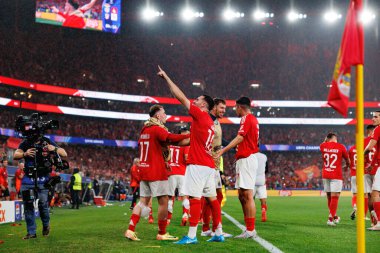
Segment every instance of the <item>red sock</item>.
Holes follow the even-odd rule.
[[[166,219],[164,220],[158,220],[159,232],[157,232],[161,235],[167,234],[166,233],[167,220]]]
[[[197,226],[200,218],[201,212],[201,201],[197,199],[190,199],[190,214],[189,223],[191,227]]]
[[[380,202],[378,201],[379,202],[374,202],[373,205],[373,207],[377,216],[378,219],[380,219]]]
[[[263,209],[266,211],[267,211],[267,205],[266,204],[262,204],[261,207]]]
[[[217,200],[221,206],[221,204],[223,199],[223,193],[221,191],[217,191]]]
[[[368,210],[368,197],[365,197],[364,201],[364,205],[365,215],[366,217]]]
[[[352,198],[352,206],[353,208],[356,207],[357,198],[356,195],[353,195]]]
[[[211,211],[211,207],[210,206],[206,201],[204,205],[203,204],[202,214],[203,222],[202,231],[206,231],[210,230]]]
[[[138,222],[139,222],[140,216],[136,214],[132,214],[131,218],[130,219],[129,228],[127,229],[134,231],[135,231],[135,228]]]
[[[251,217],[251,218],[246,217],[244,218],[245,222],[247,231],[251,231],[252,232],[255,228],[255,217]]]
[[[170,212],[168,212],[167,219],[172,219],[172,213]]]
[[[201,201],[200,199],[201,203],[200,201],[201,204],[200,209],[201,207],[201,211],[200,218],[202,216],[202,212],[204,205],[206,201],[204,197],[201,197]]]
[[[183,214],[186,214],[184,213],[189,214],[189,209],[186,209],[184,206],[183,209]]]
[[[219,227],[221,226],[221,211],[220,202],[219,204],[218,200],[213,200],[215,201],[211,201],[210,206],[211,204],[211,208],[213,223],[213,231],[214,231]]]
[[[330,210],[331,199],[331,194],[330,196],[328,195],[327,194],[328,203],[328,207]]]
[[[152,217],[153,216],[153,212],[151,207],[150,209],[149,216]]]
[[[331,216],[335,218],[338,206],[339,197],[337,196],[333,196],[331,197],[330,208],[330,214],[333,215]]]

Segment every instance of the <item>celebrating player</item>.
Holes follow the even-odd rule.
[[[163,143],[171,142],[176,143],[189,137],[189,135],[171,134],[164,125],[166,122],[166,116],[164,108],[159,105],[155,105],[150,108],[149,114],[150,118],[145,123],[143,128],[140,133],[139,144],[140,162],[139,166],[140,172],[140,200],[133,210],[128,229],[125,233],[125,237],[131,240],[136,241],[140,240],[135,233],[135,228],[141,217],[147,217],[151,209],[148,207],[151,197],[157,197],[159,207],[158,210],[158,224],[159,228],[157,240],[177,240],[178,238],[173,236],[166,232],[167,220],[168,204],[169,186],[166,166],[163,154],[162,147]]]
[[[246,231],[234,238],[252,238],[257,236],[255,228],[255,223],[256,209],[252,191],[255,189],[256,177],[258,166],[258,161],[255,155],[258,151],[259,125],[255,116],[251,114],[250,107],[251,102],[249,98],[245,97],[240,97],[236,102],[236,112],[239,117],[241,117],[240,128],[236,137],[224,148],[219,151],[215,157],[216,158],[220,156],[232,148],[238,146],[236,156],[236,181],[235,186],[238,190],[239,199],[241,203],[244,215],[244,218],[246,226]]]
[[[86,23],[84,19],[84,13],[94,7],[95,4],[97,0],[92,0],[87,4],[81,7],[79,5],[76,1],[72,0],[67,0],[65,4],[64,11],[64,12],[59,11],[55,6],[51,7],[52,11],[63,17],[65,20],[62,25],[66,27],[68,27],[84,29],[86,25]]]
[[[183,214],[181,224],[183,226],[185,226],[187,222],[189,213],[189,201],[187,197],[183,195],[183,191],[182,191],[185,172],[186,170],[186,162],[188,155],[189,150],[189,146],[184,147],[171,145],[169,148],[171,156],[169,163],[171,170],[169,173],[169,193],[168,212],[168,216],[167,220],[169,225],[173,212],[174,201],[176,188],[178,192],[179,197],[183,198]],[[189,134],[189,130],[185,127],[181,127],[180,134]]]
[[[349,156],[351,163],[350,167],[351,181],[351,191],[353,195],[352,198],[352,204],[353,210],[350,216],[352,220],[356,217],[356,197],[357,192],[356,173],[357,153],[356,146],[352,146],[349,150]],[[365,169],[370,166],[373,159],[374,153],[373,149],[371,152],[365,155],[364,176],[364,192],[365,208],[365,213],[364,211],[365,217],[368,211],[368,205],[369,203],[368,198],[372,188],[372,177],[370,174],[371,171]],[[364,146],[366,147],[370,141],[373,130],[375,127],[372,125],[367,125],[366,132],[367,136],[364,140]]]
[[[380,222],[378,221],[380,218],[380,168],[379,170],[380,164],[380,111],[375,111],[373,115],[372,121],[374,126],[376,126],[370,138],[371,138],[363,153],[367,154],[370,153],[373,148],[376,147],[376,152],[374,156],[373,160],[371,164],[367,169],[367,170],[371,171],[370,174],[374,175],[371,196],[371,201],[373,206],[375,217],[374,222],[376,223],[368,230],[380,230]]]
[[[337,135],[333,133],[329,133],[325,139],[325,140],[320,146],[320,151],[322,152],[323,164],[322,176],[324,188],[324,190],[326,193],[328,201],[329,215],[327,225],[331,226],[335,226],[339,223],[340,219],[336,214],[337,212],[339,197],[342,190],[343,185],[342,166],[342,158],[344,158],[346,162],[346,167],[349,168],[350,162],[346,148],[341,144],[337,142]]]
[[[225,100],[218,98],[214,98],[214,108],[211,110],[210,115],[213,121],[214,121],[215,131],[214,139],[212,145],[212,153],[214,154],[222,148],[222,144],[224,146],[228,144],[222,137],[222,131],[220,121],[218,120],[222,119],[226,110],[226,104]],[[205,202],[202,209],[202,216],[203,220],[202,231],[201,236],[211,236],[215,233],[210,228],[211,208],[207,201]],[[217,195],[217,199],[220,205],[221,205],[223,198],[222,185],[222,181],[220,171],[221,166],[223,166],[221,157],[214,159],[215,165],[215,182]],[[227,238],[232,237],[232,235],[227,233],[223,233],[224,237]]]
[[[215,179],[215,170],[214,172],[215,164],[212,155],[212,144],[214,136],[214,123],[208,113],[214,106],[213,100],[210,96],[204,95],[197,97],[192,104],[185,95],[160,67],[158,75],[166,80],[171,92],[187,109],[193,120],[191,127],[190,142],[190,147],[183,190],[183,194],[189,196],[190,200],[190,217],[189,221],[190,225],[188,235],[183,237],[177,244],[194,244],[198,242],[196,235],[198,223],[201,213],[201,202],[200,197],[204,196],[211,206],[213,222],[213,230],[215,230],[215,235],[207,241],[214,242],[224,242],[224,237],[222,233],[221,214],[220,205],[216,198]]]

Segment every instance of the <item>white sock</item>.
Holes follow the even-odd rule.
[[[188,236],[189,238],[194,239],[196,237],[197,227],[197,226],[192,227],[192,226],[189,227]]]

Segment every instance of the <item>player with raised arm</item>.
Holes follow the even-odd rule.
[[[167,171],[171,167],[167,167],[165,162],[168,158],[167,153],[163,152],[163,146],[170,142],[175,143],[190,137],[189,135],[171,134],[164,125],[166,122],[166,116],[164,108],[160,105],[153,105],[150,109],[149,113],[150,119],[145,122],[138,141],[139,146],[140,160],[139,166],[140,172],[140,200],[133,210],[128,229],[125,233],[125,237],[131,240],[136,241],[140,240],[135,233],[135,228],[141,217],[147,217],[151,209],[148,207],[150,198],[157,197],[158,203],[158,225],[159,229],[156,240],[175,240],[179,239],[166,232],[167,221],[168,203],[169,187]]]
[[[221,214],[220,206],[216,196],[215,180],[214,179],[215,173],[214,169],[215,165],[212,155],[212,144],[214,136],[214,124],[208,112],[213,108],[214,104],[213,100],[210,96],[204,95],[198,97],[191,103],[185,95],[163,70],[159,67],[158,75],[166,81],[171,92],[189,112],[192,118],[190,138],[190,147],[186,170],[183,190],[183,194],[189,196],[190,202],[190,216],[189,221],[190,225],[188,235],[184,237],[175,244],[193,244],[198,243],[196,235],[198,223],[201,213],[201,197],[204,196],[211,206],[213,222],[213,227],[215,234],[212,238],[207,241],[212,242],[224,242],[224,237],[222,233]]]
[[[375,216],[373,221],[374,225],[367,230],[375,230],[380,231],[380,222],[378,221],[380,218],[380,168],[379,170],[380,164],[380,111],[374,111],[372,119],[373,124],[376,128],[374,129],[369,142],[364,151],[364,155],[369,154],[375,147],[376,151],[373,160],[371,164],[367,169],[371,175],[374,175],[373,180],[371,196],[371,200],[374,211],[373,213]]]
[[[64,18],[65,20],[62,25],[63,26],[67,27],[84,29],[86,25],[86,23],[84,19],[84,13],[92,8],[93,8],[96,3],[97,0],[92,0],[87,4],[80,7],[78,3],[74,0],[67,0],[65,4],[64,10],[62,13],[57,7],[53,6],[51,8],[52,12],[56,13]]]
[[[212,145],[212,153],[214,154],[224,146],[228,144],[222,137],[222,129],[219,120],[222,119],[226,110],[226,104],[225,100],[218,98],[214,98],[214,108],[211,110],[210,115],[213,121],[214,121],[215,131],[214,139]],[[203,221],[202,230],[201,236],[211,236],[215,233],[210,228],[211,208],[209,204],[205,202],[202,209],[202,217]],[[220,205],[221,205],[223,198],[222,185],[222,181],[220,173],[220,167],[223,166],[221,157],[214,159],[215,165],[215,182],[217,195],[217,199]],[[224,232],[223,234],[225,238],[233,237],[232,235]]]
[[[328,202],[329,214],[328,218],[327,225],[331,226],[335,226],[339,223],[340,219],[337,215],[337,211],[339,198],[343,185],[342,158],[344,158],[346,162],[346,167],[349,168],[350,166],[350,162],[347,151],[344,145],[337,142],[337,135],[333,133],[329,133],[326,137],[324,142],[320,146],[320,150],[322,154],[323,163],[322,176],[324,188],[327,198]]]
[[[246,230],[241,234],[234,238],[252,238],[257,236],[255,228],[255,223],[256,209],[253,195],[253,191],[255,188],[258,165],[258,161],[255,155],[259,150],[258,148],[259,130],[259,124],[255,116],[250,112],[251,100],[247,97],[240,97],[236,102],[236,114],[241,117],[240,126],[237,136],[224,148],[217,152],[214,158],[217,158],[231,149],[237,146],[236,159],[236,181],[235,186],[238,190],[239,199],[242,206],[246,228]]]

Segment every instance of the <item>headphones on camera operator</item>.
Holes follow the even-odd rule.
[[[27,202],[32,203],[38,199],[38,193],[39,185],[43,185],[44,188],[51,189],[57,184],[61,182],[60,176],[49,176],[54,167],[57,172],[68,169],[69,169],[68,162],[62,159],[58,152],[58,145],[44,136],[45,131],[49,129],[58,129],[59,123],[57,120],[43,121],[42,114],[38,113],[34,113],[29,116],[18,115],[15,128],[20,137],[24,139],[16,151],[15,155],[15,159],[19,159],[23,158],[25,161],[25,167],[24,169],[25,175],[21,184],[34,185],[34,188],[22,192],[23,199]],[[23,152],[22,157],[16,157],[17,153],[21,149]]]

